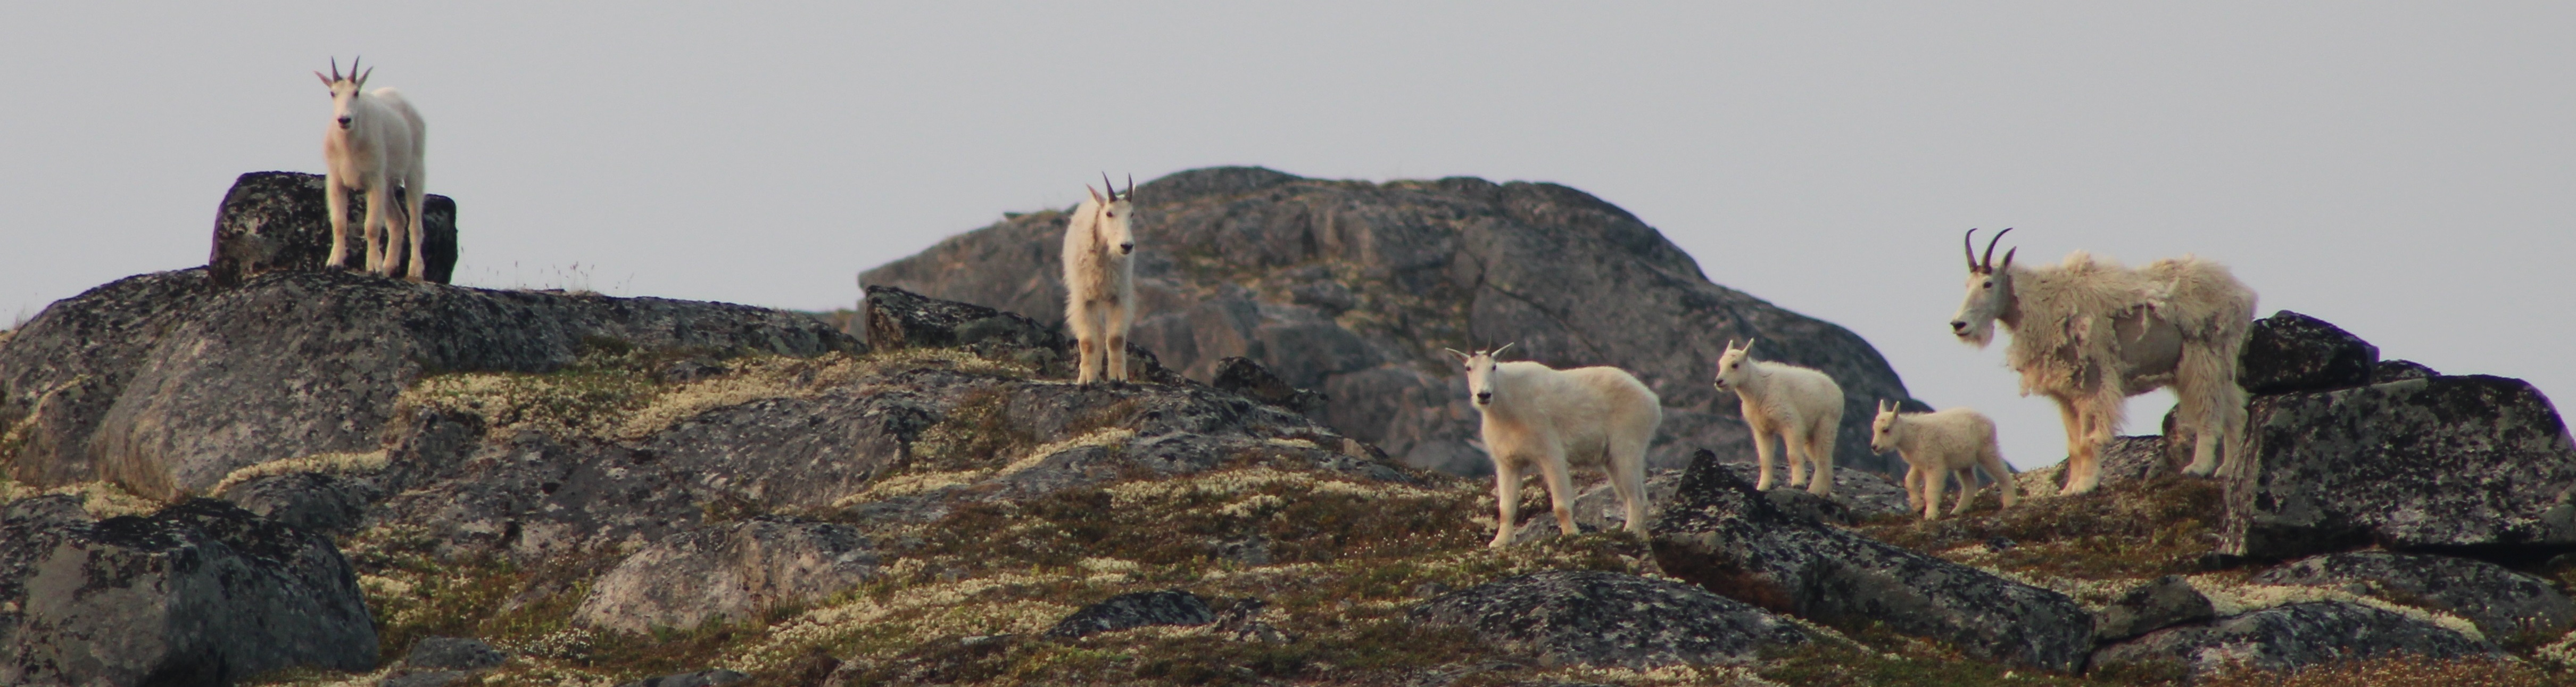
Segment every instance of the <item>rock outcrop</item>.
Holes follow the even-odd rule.
[[[1873,348],[1851,332],[1712,283],[1690,257],[1628,212],[1578,191],[1546,182],[1497,184],[1473,178],[1375,183],[1306,179],[1265,169],[1236,167],[1182,171],[1139,187],[1137,277],[1143,308],[1131,340],[1186,376],[1209,381],[1228,356],[1254,359],[1293,387],[1317,390],[1333,399],[1322,412],[1329,425],[1415,465],[1476,476],[1491,471],[1481,452],[1471,447],[1477,415],[1465,401],[1458,370],[1439,350],[1517,342],[1514,352],[1554,365],[1615,365],[1631,371],[1661,396],[1667,413],[1651,463],[1678,468],[1695,447],[1713,447],[1732,460],[1751,460],[1752,451],[1733,399],[1720,399],[1709,383],[1722,341],[1757,336],[1776,359],[1826,370],[1849,398],[1836,458],[1843,465],[1882,472],[1898,470],[1896,459],[1867,452],[1865,420],[1873,399],[1906,399],[1904,384]],[[1049,211],[1014,216],[861,275],[860,281],[1027,314],[1053,326],[1063,309],[1058,260],[1065,213]]]
[[[53,304],[0,344],[0,444],[13,479],[42,486],[105,479],[154,498],[208,490],[236,469],[271,460],[334,452],[364,453],[379,448],[398,393],[425,375],[472,371],[549,372],[570,364],[582,351],[600,347],[678,348],[805,355],[860,349],[860,343],[807,316],[735,305],[650,298],[611,298],[419,284],[343,272],[276,272],[251,278],[238,288],[216,289],[203,269],[132,276]]]
[[[1121,594],[1084,607],[1062,619],[1044,634],[1051,638],[1072,639],[1092,634],[1156,625],[1196,626],[1214,623],[1216,618],[1206,601],[1188,591],[1175,589]]]
[[[2255,574],[2253,582],[2284,585],[2352,586],[2400,602],[2455,614],[2474,622],[2490,638],[2508,638],[2531,633],[2555,636],[2576,625],[2576,603],[2545,580],[2482,561],[2447,556],[2367,551],[2325,555],[2296,561]]]
[[[502,666],[507,660],[507,654],[478,639],[453,637],[429,637],[416,642],[399,665],[389,672],[380,687],[445,687]]]
[[[876,577],[879,559],[852,526],[764,516],[694,531],[654,543],[627,557],[595,583],[574,614],[575,620],[591,626],[640,633],[654,628],[691,629],[710,621],[736,622],[751,618],[765,608],[814,602]]]
[[[225,684],[261,672],[300,666],[364,672],[375,665],[379,639],[350,566],[329,540],[273,523],[222,501],[195,498],[148,515],[91,520],[71,496],[46,496],[11,502],[0,516],[0,684],[166,685]]]
[[[2537,389],[2519,379],[2475,375],[2430,377],[2344,389],[2257,397],[2251,407],[2248,433],[2250,465],[2228,481],[2228,512],[2221,530],[2223,553],[2256,558],[2285,558],[2357,548],[2372,543],[2399,549],[2430,547],[2568,547],[2576,542],[2576,449],[2558,412]]]
[[[1639,669],[1678,664],[1746,663],[1761,649],[1808,642],[1805,631],[1767,611],[1679,582],[1597,571],[1555,571],[1508,578],[1439,596],[1412,609],[1411,616],[1419,622],[1468,628],[1482,641],[1501,645],[1545,665],[1619,666]]]
[[[2280,672],[2335,661],[2400,656],[2435,659],[2502,655],[2495,645],[2434,624],[2370,606],[2340,602],[2314,602],[2280,606],[2222,618],[2210,623],[2172,627],[2100,649],[2092,658],[2095,670],[2147,667],[2153,664],[2178,665],[2194,676],[2204,676],[2232,665]]]
[[[2380,356],[2377,347],[2326,321],[2284,309],[2267,318],[2256,320],[2248,332],[2240,359],[2239,385],[2258,395],[2347,388],[2371,383]]]
[[[1950,643],[1966,654],[2000,662],[2070,672],[2080,668],[2093,644],[2093,617],[2066,595],[2007,580],[1998,576],[1787,513],[1706,455],[1694,462],[1652,525],[1654,555],[1666,573],[1763,608],[1832,623],[1882,622],[1888,629]]]
[[[237,286],[252,276],[271,271],[315,271],[324,269],[332,242],[323,175],[293,172],[254,172],[240,175],[219,208],[208,265],[208,277],[219,286]],[[422,211],[424,278],[433,283],[450,283],[458,253],[455,203],[447,196],[432,194],[426,196]],[[352,193],[348,204],[350,237],[345,242],[351,269],[362,269],[365,255],[363,234],[366,200],[364,193]],[[407,274],[408,247],[395,256],[401,274]]]
[[[2101,642],[2117,641],[2174,625],[2203,622],[2215,618],[2215,608],[2211,601],[2179,575],[2167,575],[2135,588],[2117,598],[2095,616],[2095,639]]]

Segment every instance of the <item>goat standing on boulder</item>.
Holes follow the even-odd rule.
[[[1602,465],[1625,509],[1627,531],[1645,535],[1644,455],[1661,421],[1659,397],[1623,369],[1604,366],[1559,370],[1531,361],[1496,362],[1495,357],[1503,348],[1471,354],[1445,349],[1464,363],[1471,399],[1481,414],[1481,438],[1494,464],[1499,514],[1493,548],[1510,545],[1516,522],[1522,471],[1534,465],[1540,471],[1551,498],[1561,534],[1577,533],[1570,506],[1573,496],[1569,464]]]
[[[1751,431],[1760,473],[1755,488],[1768,491],[1772,483],[1774,454],[1768,438],[1777,435],[1789,457],[1789,487],[1805,486],[1813,495],[1830,496],[1834,477],[1834,445],[1843,409],[1844,395],[1838,384],[1819,370],[1789,364],[1755,360],[1750,355],[1751,339],[1738,349],[1731,340],[1718,362],[1719,370],[1714,383],[1718,391],[1738,394],[1742,416]],[[1815,471],[1811,480],[1806,469],[1811,463]]]
[[[1078,382],[1086,384],[1103,379],[1102,368],[1105,362],[1107,380],[1124,382],[1130,379],[1125,351],[1127,334],[1135,316],[1136,302],[1132,254],[1135,247],[1130,227],[1134,205],[1134,185],[1131,176],[1128,189],[1122,194],[1103,177],[1108,196],[1085,185],[1090,197],[1076,207],[1068,222],[1062,251],[1063,279],[1067,289],[1066,320],[1076,339],[1079,353]]]
[[[365,270],[391,277],[408,243],[408,280],[424,281],[427,261],[422,256],[422,212],[425,199],[425,125],[419,113],[392,87],[366,92],[363,87],[372,69],[361,72],[355,59],[348,76],[342,76],[333,59],[331,76],[314,73],[330,89],[334,102],[334,120],[325,127],[324,150],[326,161],[326,205],[332,225],[332,246],[326,267],[346,268],[347,206],[350,191],[366,192],[367,208],[364,222]],[[398,187],[404,194],[399,208],[393,194]],[[388,222],[389,214],[402,213],[402,222]]]
[[[1896,405],[1882,401],[1873,422],[1870,449],[1877,454],[1895,450],[1909,466],[1904,482],[1910,505],[1922,508],[1925,520],[1938,519],[1940,498],[1950,475],[1955,472],[1961,478],[1962,490],[1953,514],[1966,512],[1976,491],[1974,468],[1982,467],[1996,480],[2003,506],[2009,507],[2017,502],[2017,493],[2009,471],[2001,457],[1994,423],[1986,416],[1970,408],[1951,408],[1932,413],[1899,413]]]
[[[2222,265],[2192,256],[2160,260],[2134,270],[2080,251],[2071,252],[2059,266],[2015,267],[2011,250],[1998,267],[1991,252],[2007,229],[1993,237],[1981,263],[1973,247],[1973,228],[1967,237],[1969,275],[1965,302],[1949,324],[1957,339],[1982,347],[1989,344],[1998,321],[2014,334],[2006,360],[2021,376],[2021,393],[2043,392],[2059,405],[2068,440],[2067,482],[2060,494],[2086,493],[2099,485],[2099,452],[2124,423],[2125,398],[2172,385],[2177,399],[2177,430],[2196,437],[2194,460],[2183,473],[2203,477],[2218,469],[2221,451],[2230,466],[2242,460],[2247,394],[2237,383],[2240,352],[2251,324],[2257,296]]]

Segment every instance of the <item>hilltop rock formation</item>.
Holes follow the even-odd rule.
[[[1307,179],[1260,168],[1230,167],[1184,171],[1144,184],[1138,189],[1138,289],[1144,306],[1131,340],[1189,378],[1212,380],[1222,359],[1239,356],[1259,362],[1293,387],[1316,390],[1332,399],[1321,414],[1331,426],[1413,464],[1466,475],[1491,471],[1481,452],[1471,446],[1477,415],[1465,401],[1460,373],[1439,350],[1517,344],[1512,353],[1557,366],[1614,365],[1631,371],[1661,396],[1667,412],[1652,464],[1678,468],[1694,448],[1710,446],[1731,460],[1750,460],[1750,447],[1733,398],[1720,399],[1709,381],[1725,340],[1758,337],[1771,358],[1823,369],[1846,390],[1846,418],[1866,418],[1874,399],[1908,399],[1899,377],[1867,343],[1850,332],[1712,283],[1693,260],[1637,217],[1582,192],[1549,183],[1494,183],[1472,178],[1376,183]],[[1049,211],[1014,216],[861,275],[860,281],[1027,314],[1054,327],[1062,313],[1059,256],[1065,214]],[[1866,451],[1866,422],[1845,422],[1836,453],[1839,464],[1890,473],[1898,463]]]
[[[860,349],[858,342],[807,316],[735,305],[650,298],[611,298],[421,284],[344,272],[277,272],[253,277],[236,289],[216,289],[203,268],[131,276],[53,304],[0,344],[0,447],[12,479],[42,486],[106,479],[155,498],[208,490],[235,469],[275,459],[334,452],[362,453],[378,449],[397,394],[424,374],[472,371],[549,372],[594,346],[698,349],[807,355]]]
[[[329,540],[276,524],[221,501],[194,498],[151,514],[92,520],[71,496],[44,496],[10,503],[0,515],[0,684],[83,684],[140,685],[225,684],[261,672],[302,665],[364,672],[375,665],[378,638],[351,567]]]
[[[220,287],[238,286],[252,276],[273,271],[316,271],[324,269],[332,242],[323,175],[292,172],[251,172],[240,176],[219,207],[208,265],[208,277]],[[450,283],[458,254],[455,201],[445,195],[429,194],[424,199],[422,215],[424,278],[432,283]],[[348,207],[351,236],[346,242],[348,265],[353,269],[364,268],[363,232],[366,203],[365,193],[352,193]],[[396,255],[398,274],[407,274],[408,246]]]

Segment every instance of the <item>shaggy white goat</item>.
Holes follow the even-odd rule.
[[[332,247],[326,266],[333,268],[346,268],[347,204],[350,191],[366,192],[367,208],[364,222],[365,270],[390,277],[408,238],[408,279],[419,282],[425,278],[425,261],[422,256],[422,209],[425,198],[425,125],[419,113],[392,87],[366,92],[363,87],[372,69],[362,72],[354,59],[349,76],[342,76],[333,59],[331,76],[314,73],[329,89],[334,101],[334,120],[325,127],[324,150],[326,161],[326,207],[332,223]],[[398,187],[405,195],[398,207],[393,194]],[[394,212],[404,216],[401,222],[387,221]]]
[[[2125,398],[2172,385],[2178,401],[2178,430],[2196,438],[2194,459],[2184,473],[2204,477],[2217,469],[2221,452],[2231,467],[2242,459],[2247,394],[2237,384],[2238,356],[2252,320],[2257,294],[2236,280],[2225,266],[2192,256],[2159,260],[2134,271],[2082,251],[2071,252],[2059,266],[2014,267],[2012,250],[1998,267],[1991,252],[2007,229],[1994,235],[1981,262],[1973,247],[1971,229],[1967,245],[1970,274],[1965,302],[1949,323],[1956,338],[1982,347],[1990,343],[1997,322],[2014,333],[2006,360],[2021,376],[2021,393],[2041,392],[2059,404],[2068,439],[2068,481],[2060,494],[2087,493],[2099,484],[2099,451],[2123,425]]]
[[[1471,400],[1481,414],[1481,438],[1494,464],[1499,515],[1492,548],[1510,545],[1516,522],[1522,471],[1535,465],[1543,477],[1561,533],[1576,533],[1570,504],[1574,496],[1568,465],[1603,466],[1625,509],[1627,531],[1645,535],[1644,455],[1663,417],[1658,396],[1623,369],[1601,366],[1559,370],[1531,361],[1496,362],[1495,356],[1508,346],[1470,354],[1448,349],[1465,364]]]
[[[1120,194],[1104,175],[1105,192],[1086,187],[1090,197],[1076,207],[1068,223],[1062,251],[1063,280],[1067,289],[1066,320],[1077,340],[1079,352],[1078,382],[1086,384],[1103,379],[1102,368],[1105,361],[1107,380],[1124,382],[1130,379],[1125,352],[1127,333],[1135,317],[1136,299],[1133,277],[1134,240],[1130,231],[1134,193],[1132,176],[1127,190]]]
[[[1831,378],[1818,370],[1781,363],[1755,360],[1750,356],[1751,339],[1738,349],[1731,341],[1719,360],[1715,386],[1720,392],[1733,392],[1741,399],[1741,414],[1750,429],[1760,468],[1757,489],[1771,489],[1774,455],[1768,437],[1778,436],[1789,456],[1789,487],[1806,486],[1811,493],[1830,496],[1833,482],[1833,451],[1844,402],[1843,392]],[[1815,477],[1811,480],[1807,468],[1812,463]]]
[[[1966,512],[1976,491],[1974,468],[1983,467],[1997,482],[2003,506],[2009,507],[2018,501],[2011,474],[2000,455],[1995,426],[1990,418],[1970,408],[1953,408],[1931,413],[1899,413],[1896,405],[1882,400],[1872,424],[1870,447],[1874,453],[1897,452],[1909,467],[1904,481],[1910,505],[1923,509],[1925,520],[1938,519],[1940,498],[1950,475],[1957,472],[1963,487],[1953,514]]]

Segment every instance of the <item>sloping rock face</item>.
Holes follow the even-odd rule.
[[[253,277],[237,289],[215,289],[202,268],[129,277],[54,304],[0,344],[0,455],[17,481],[45,486],[107,478],[153,498],[208,490],[234,469],[270,460],[330,452],[364,453],[378,447],[398,393],[424,374],[467,371],[547,372],[571,363],[580,352],[600,345],[808,355],[860,349],[859,342],[808,316],[736,305],[649,298],[607,298],[419,284],[341,272],[279,272]]]
[[[1740,663],[1753,659],[1760,648],[1808,642],[1804,631],[1771,613],[1686,583],[1598,571],[1555,571],[1509,578],[1439,596],[1412,609],[1411,616],[1419,622],[1466,627],[1484,641],[1510,646],[1548,665],[1577,664],[1641,669],[1674,664]]]
[[[293,172],[251,172],[240,176],[219,208],[208,265],[208,275],[218,286],[237,286],[250,277],[270,271],[315,271],[324,269],[332,242],[323,175]],[[424,279],[434,283],[450,283],[458,254],[455,201],[445,195],[426,195],[422,212]],[[348,205],[351,236],[346,243],[348,266],[362,269],[365,255],[363,233],[366,203],[365,193],[352,193]],[[396,255],[398,274],[407,274],[408,246]]]
[[[2520,380],[2487,376],[2438,376],[2338,390],[2257,397],[2251,407],[2248,434],[2250,462],[2227,482],[2228,513],[2221,526],[2221,552],[2255,558],[2286,558],[2348,549],[2371,543],[2398,549],[2429,547],[2567,547],[2576,542],[2576,449],[2558,412],[2537,389]]]
[[[1899,462],[1867,452],[1865,420],[1875,399],[1907,399],[1902,381],[1867,343],[1850,332],[1712,283],[1688,256],[1635,216],[1576,190],[1545,183],[1494,183],[1471,178],[1373,183],[1305,179],[1265,169],[1237,167],[1184,171],[1144,184],[1137,192],[1138,288],[1143,307],[1131,340],[1192,379],[1213,379],[1220,361],[1233,355],[1256,360],[1294,387],[1317,390],[1333,399],[1323,412],[1329,425],[1415,465],[1478,476],[1491,467],[1471,444],[1479,417],[1465,400],[1461,373],[1439,350],[1517,343],[1513,353],[1556,366],[1613,365],[1631,371],[1661,396],[1667,411],[1652,463],[1678,468],[1695,447],[1714,447],[1731,460],[1751,460],[1751,449],[1733,398],[1721,398],[1709,383],[1724,340],[1757,337],[1774,359],[1823,369],[1844,388],[1848,402],[1836,459],[1843,465],[1890,473]],[[1053,325],[1061,319],[1060,248],[1065,214],[1051,211],[1019,215],[862,274],[859,281],[1028,314]]]
[[[2323,320],[2284,309],[2267,318],[2254,321],[2240,355],[2239,385],[2257,395],[2346,388],[2371,383],[2380,356],[2377,347]]]
[[[2576,623],[2576,604],[2544,580],[2487,562],[2446,556],[2367,551],[2311,557],[2255,574],[2253,581],[2266,584],[2327,585],[2359,584],[2370,591],[2399,600],[2452,613],[2474,622],[2488,637],[2512,637],[2529,632],[2560,634]]]
[[[2280,606],[2228,617],[2203,625],[2188,625],[2159,630],[2130,641],[2103,648],[2092,658],[2096,670],[2154,663],[2179,664],[2197,678],[2234,663],[2264,670],[2284,671],[2333,661],[2409,655],[2435,660],[2475,656],[2500,656],[2503,652],[2495,645],[2434,624],[2363,605],[2340,602],[2316,602]]]
[[[630,556],[596,582],[573,616],[578,622],[628,632],[642,632],[657,627],[688,629],[712,620],[742,621],[769,607],[810,602],[856,586],[876,576],[878,558],[852,526],[760,516],[730,525],[712,527],[658,542]]]
[[[2069,672],[2080,669],[2093,644],[2093,617],[2069,597],[1789,514],[1714,461],[1694,462],[1650,529],[1657,562],[1670,574],[1736,600],[1829,623],[1882,622],[1890,629],[1950,643],[1969,655],[2003,662]]]
[[[133,685],[224,684],[257,673],[301,665],[362,672],[374,666],[378,639],[351,566],[328,540],[281,526],[221,501],[195,498],[149,515],[90,520],[69,497],[40,497],[11,503],[0,520],[0,625],[0,684],[80,684]]]
[[[2211,601],[2179,575],[2167,575],[2135,588],[2116,599],[2096,616],[2095,635],[2097,641],[2109,642],[2136,636],[2155,630],[2180,624],[2206,621],[2215,618],[2215,608]]]

